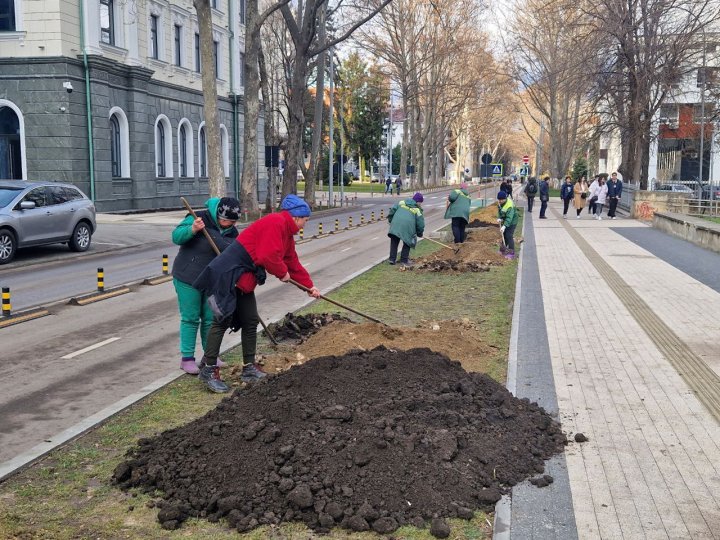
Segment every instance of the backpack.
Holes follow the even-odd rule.
[[[535,195],[537,192],[537,184],[535,183],[530,183],[528,186],[528,194],[533,195]]]

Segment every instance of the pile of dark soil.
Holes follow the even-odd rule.
[[[174,529],[191,515],[214,521],[224,517],[230,526],[244,532],[263,524],[299,521],[320,532],[336,526],[357,531],[370,529],[385,535],[406,524],[421,526],[431,520],[437,535],[445,536],[445,517],[471,518],[475,509],[489,510],[509,487],[544,470],[544,460],[563,450],[566,440],[557,423],[535,404],[514,398],[506,389],[486,375],[464,372],[460,364],[428,349],[394,351],[380,347],[374,350],[318,358],[232,394],[201,419],[142,441],[114,471],[114,480],[123,488],[137,487],[163,493],[158,518],[164,528]]]
[[[422,270],[432,272],[487,272],[490,270],[490,266],[476,263],[477,262],[469,262],[453,260],[432,260],[428,261],[424,261],[408,269]]]
[[[278,341],[289,340],[298,340],[301,342],[308,337],[315,333],[324,326],[336,321],[351,321],[348,318],[336,313],[329,313],[302,315],[296,315],[292,313],[287,313],[285,317],[279,322],[270,324],[268,327],[273,335]]]
[[[467,228],[475,228],[498,227],[497,222],[491,222],[485,221],[478,219],[474,219],[468,223]]]

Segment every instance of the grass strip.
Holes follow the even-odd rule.
[[[156,520],[157,509],[149,507],[153,498],[146,494],[121,492],[109,483],[112,471],[139,438],[152,436],[168,429],[186,424],[215,407],[222,397],[205,391],[193,377],[183,377],[119,414],[81,438],[51,453],[38,463],[0,485],[0,538],[119,538],[262,539],[305,539],[313,535],[301,524],[287,524],[273,528],[263,527],[241,536],[221,523],[214,524],[204,520],[190,520],[178,531],[163,531]],[[488,373],[498,381],[504,381],[517,265],[513,263],[493,268],[487,273],[452,275],[400,270],[397,266],[381,264],[336,290],[330,296],[334,299],[377,317],[390,325],[413,326],[423,321],[467,318],[482,325],[485,340],[497,348],[488,361]],[[471,521],[451,520],[452,538],[458,540],[491,538],[490,518],[481,512]],[[394,538],[412,540],[430,540],[429,530],[404,527],[394,533]],[[378,539],[379,535],[335,530],[327,538]],[[315,302],[302,311],[309,312],[335,311],[335,307],[323,302]],[[422,242],[410,257],[417,257],[435,251],[435,245]],[[223,356],[231,364],[240,362],[239,349]],[[269,342],[261,340],[258,351],[269,348]]]

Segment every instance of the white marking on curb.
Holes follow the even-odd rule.
[[[61,357],[61,359],[70,359],[99,348],[105,345],[112,343],[121,339],[122,338],[117,337],[113,337],[103,341],[79,350]]]

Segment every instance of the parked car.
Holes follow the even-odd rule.
[[[79,189],[75,185],[52,182],[30,182],[14,180],[0,180],[0,265],[9,263],[14,257],[18,248],[57,243],[67,243],[71,250],[79,252],[86,251],[90,246],[92,236],[96,229],[96,211],[93,202]]]
[[[664,184],[657,187],[655,191],[668,191],[682,193],[687,193],[692,194],[695,192],[691,188],[683,184]]]

